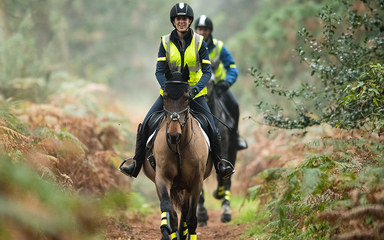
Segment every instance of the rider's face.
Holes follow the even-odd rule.
[[[196,29],[196,33],[203,36],[205,41],[207,41],[209,36],[210,36],[211,32],[209,29],[209,28],[202,26],[198,26]]]
[[[176,18],[175,16],[173,23],[178,31],[183,32],[187,31],[188,28],[191,22],[191,19],[185,16],[177,16]]]

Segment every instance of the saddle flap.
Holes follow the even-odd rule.
[[[202,113],[195,111],[191,109],[191,113],[192,115],[195,119],[200,125],[200,126],[207,135],[209,135],[209,129],[211,129],[210,123],[207,117]]]

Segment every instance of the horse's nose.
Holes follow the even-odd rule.
[[[178,143],[180,141],[181,137],[181,133],[173,134],[172,135],[169,133],[167,133],[167,137],[169,141],[170,140],[171,143],[174,144]]]

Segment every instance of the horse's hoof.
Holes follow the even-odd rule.
[[[222,214],[221,217],[221,222],[226,223],[231,221],[231,214]]]
[[[197,214],[198,226],[201,227],[202,227],[207,225],[207,220],[209,219],[206,208],[203,206],[198,206]]]
[[[198,227],[203,227],[207,226],[207,222],[206,221],[200,222],[199,220],[198,225]]]
[[[221,221],[221,222],[226,223],[231,221],[231,211],[230,207],[229,202],[228,203],[224,203],[222,206]]]

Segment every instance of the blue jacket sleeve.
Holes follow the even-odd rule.
[[[199,51],[200,60],[201,68],[203,74],[199,81],[195,86],[195,88],[197,88],[199,93],[203,88],[204,88],[210,79],[211,77],[211,65],[206,63],[201,62],[204,60],[209,60],[208,49],[207,51],[207,46],[204,40],[203,41],[201,47]]]
[[[156,66],[156,71],[155,75],[161,88],[164,89],[164,87],[166,80],[164,73],[165,75],[165,70],[167,65],[167,61],[159,61],[159,58],[166,57],[166,51],[163,46],[162,42],[160,42],[160,45],[158,53],[158,58]]]
[[[227,70],[226,75],[225,81],[227,81],[231,83],[232,84],[236,82],[239,70],[238,69],[235,64],[235,62],[233,58],[229,52],[223,44],[223,46],[220,55],[220,60],[221,60],[223,64],[225,69]]]

